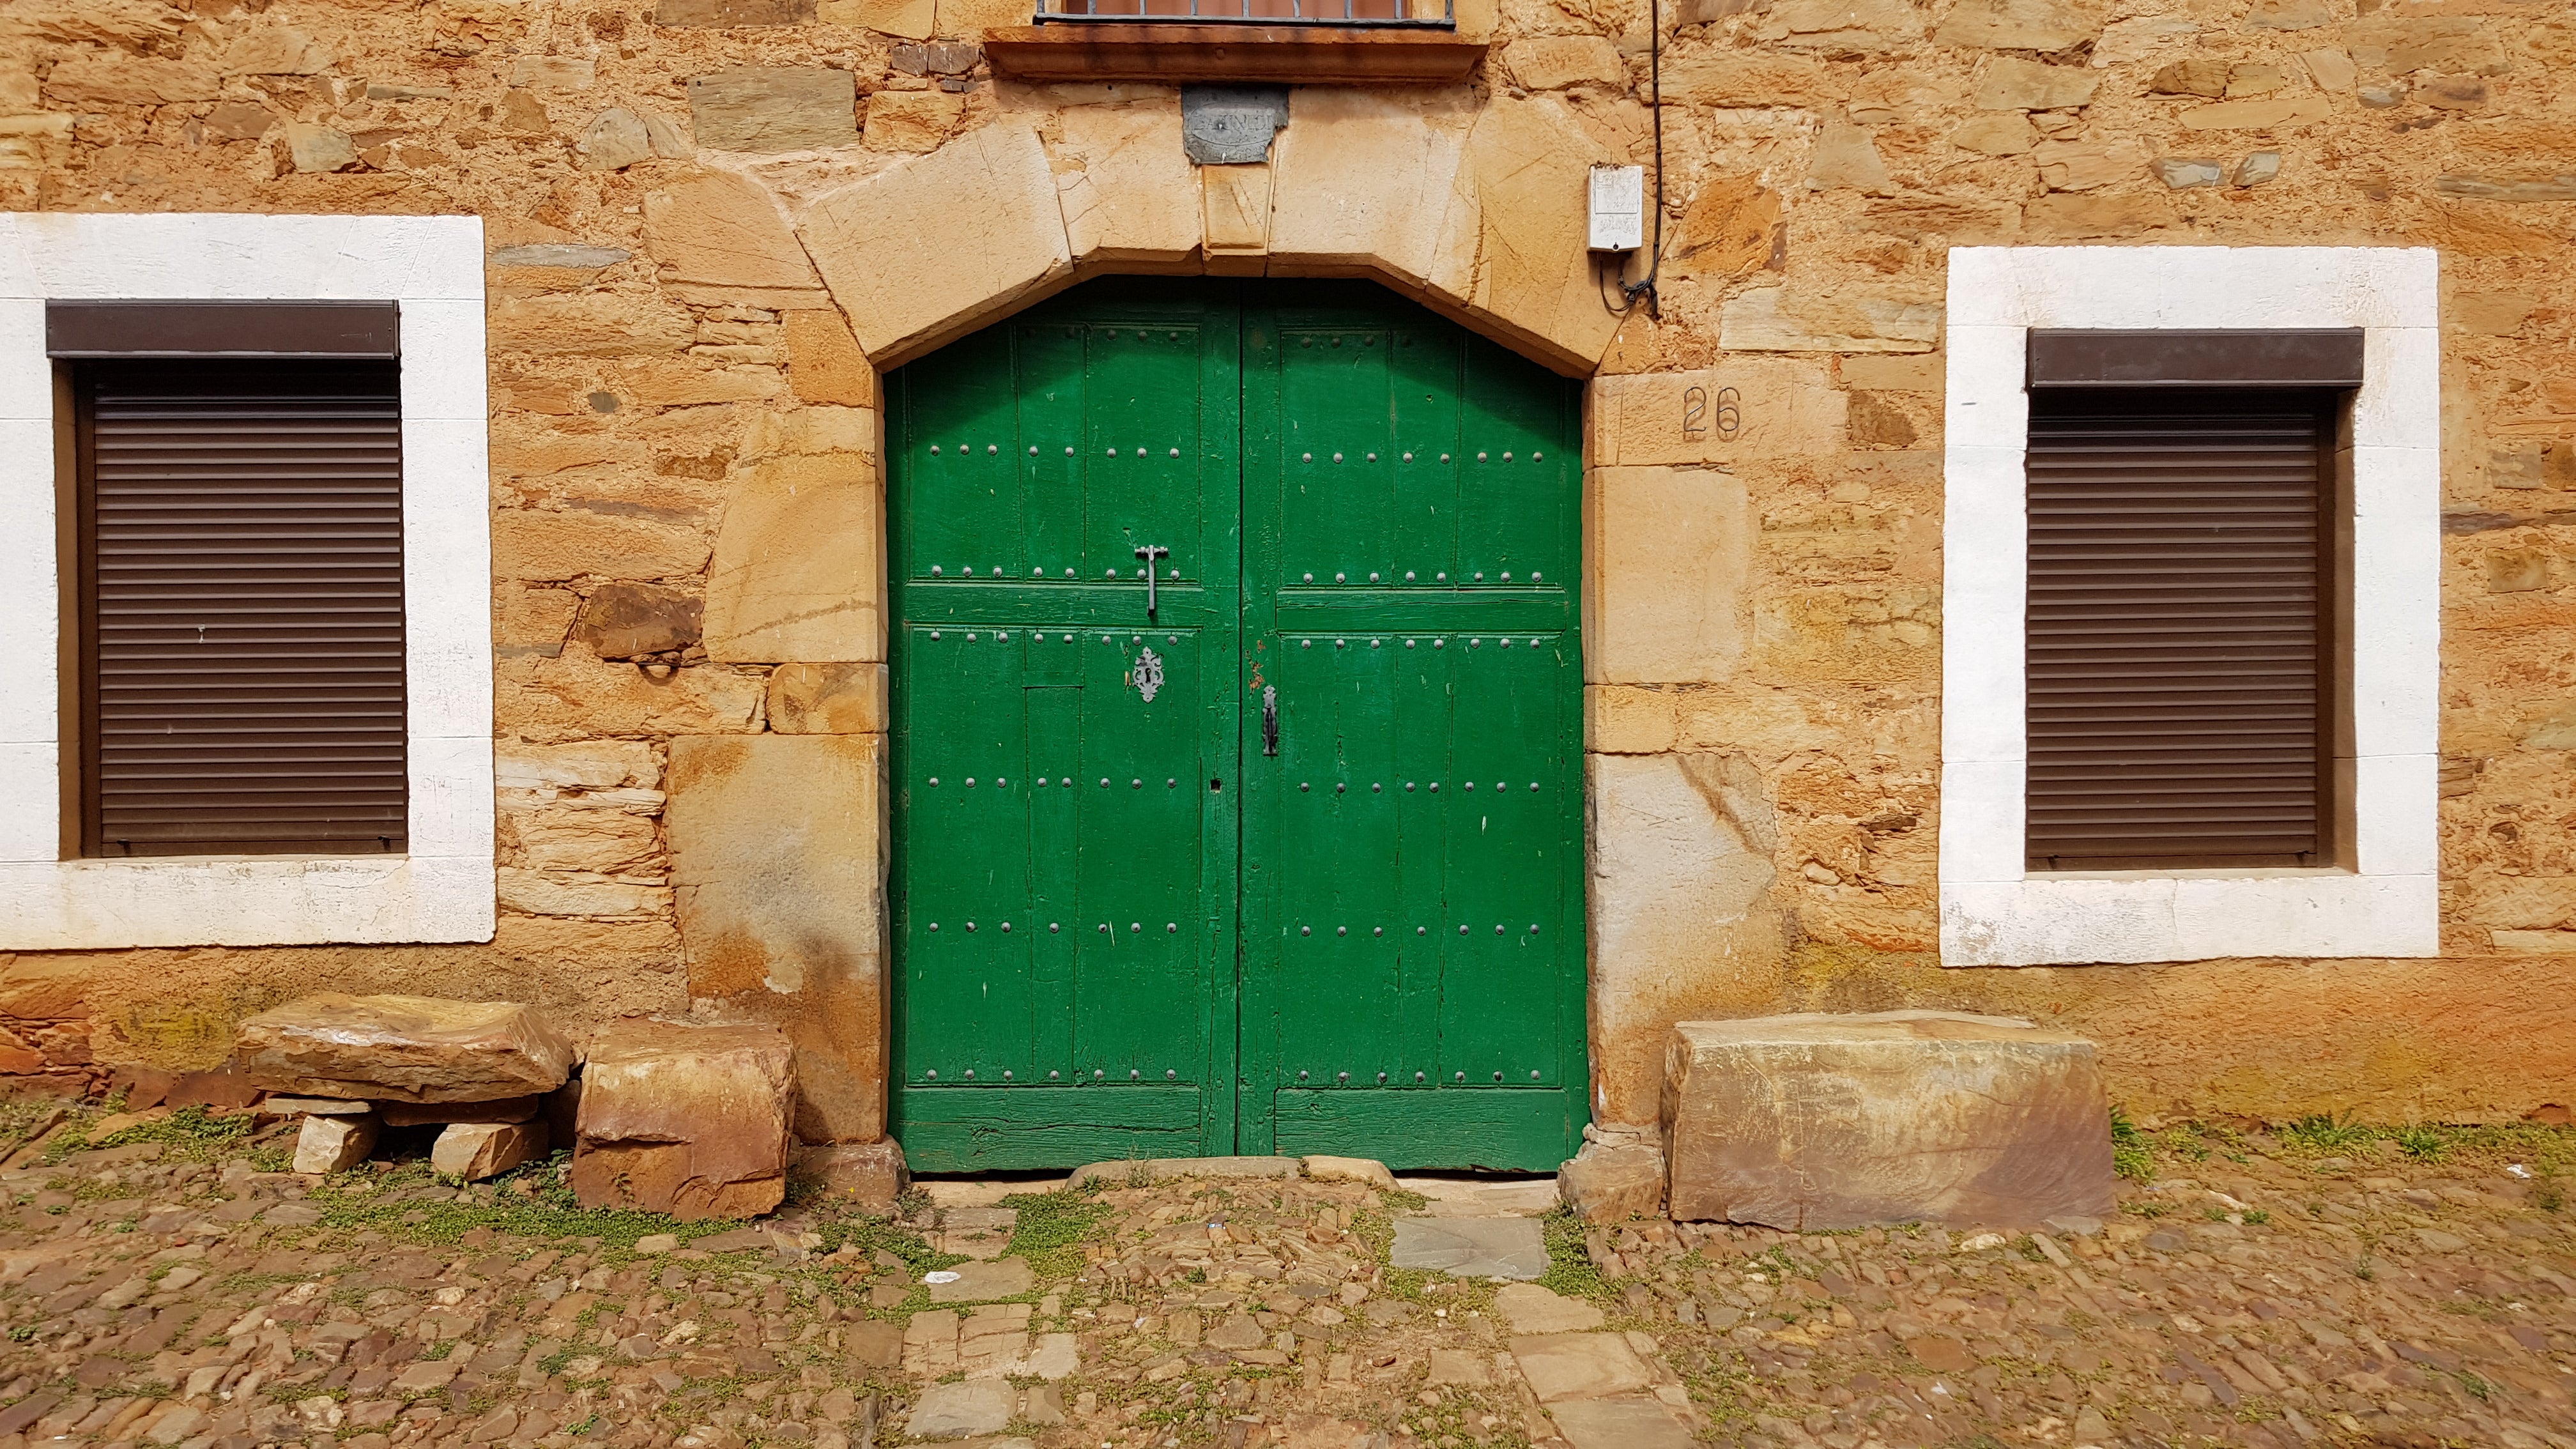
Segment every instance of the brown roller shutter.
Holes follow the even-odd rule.
[[[82,561],[78,605],[83,641],[84,851],[96,855],[402,851],[407,825],[400,436],[397,368],[391,363],[224,362],[80,363]]]
[[[2326,504],[2331,495],[2332,394],[2266,389],[2219,392],[2033,391],[2028,458],[2027,855],[2034,870],[2324,864],[2327,832]]]

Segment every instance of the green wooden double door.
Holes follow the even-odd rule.
[[[916,1171],[1061,1166],[1106,1158],[1316,1152],[1378,1157],[1391,1165],[1551,1168],[1575,1148],[1586,1109],[1578,596],[1579,395],[1576,386],[1371,285],[1123,278],[1094,281],[904,368],[887,379],[894,772],[892,1125]]]

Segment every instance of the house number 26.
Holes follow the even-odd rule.
[[[1710,397],[1706,388],[1694,385],[1687,388],[1683,396],[1682,430],[1686,440],[1703,439],[1711,429]],[[1740,435],[1743,421],[1740,394],[1733,386],[1718,388],[1715,398],[1714,430],[1721,441],[1731,441]]]

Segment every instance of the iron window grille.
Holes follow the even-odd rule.
[[[1153,23],[1279,27],[1455,30],[1454,0],[1439,0],[1438,13],[1428,13],[1428,0],[1037,0],[1037,23]]]

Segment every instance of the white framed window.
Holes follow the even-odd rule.
[[[22,214],[0,215],[0,614],[16,625],[18,646],[0,657],[0,950],[490,940],[496,920],[488,462],[482,222],[475,217]],[[403,724],[406,827],[397,850],[374,854],[84,856],[66,822],[78,808],[78,773],[66,773],[65,576],[78,562],[64,484],[71,392],[47,352],[49,302],[391,302],[398,312]]]
[[[2436,954],[2438,910],[2436,831],[2439,651],[2439,365],[2437,253],[2422,248],[1979,247],[1949,252],[1945,433],[1943,728],[1939,876],[1941,959],[1946,966],[1992,966],[2179,961],[2232,956],[2383,957]],[[2025,362],[2033,329],[2179,330],[2361,329],[2364,373],[2342,416],[2330,650],[2336,689],[2329,778],[2337,840],[2329,863],[2302,867],[2066,871],[2032,870],[2027,846],[2029,529],[2027,455],[2032,417]]]

